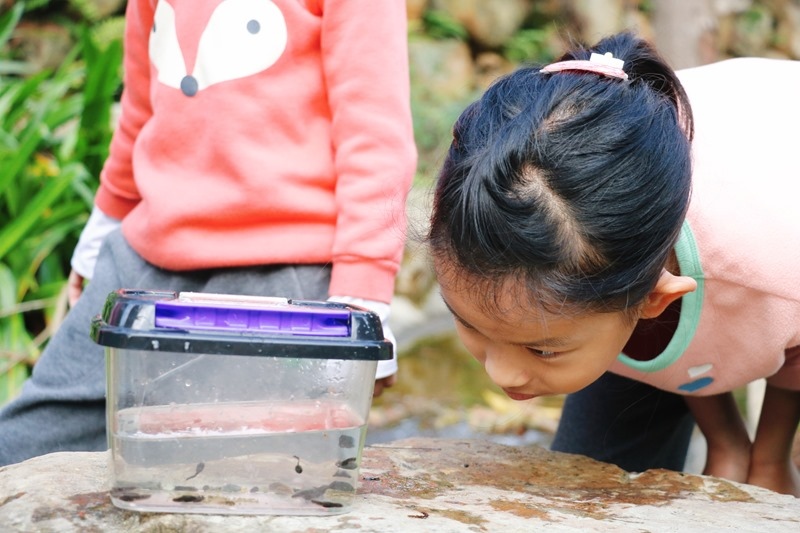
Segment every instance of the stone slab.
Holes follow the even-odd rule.
[[[364,448],[357,503],[350,513],[323,517],[259,516],[140,513],[115,508],[108,497],[108,453],[54,453],[0,469],[0,532],[183,532],[230,532],[277,531],[282,533],[422,531],[451,532],[579,531],[718,532],[716,531],[800,532],[800,499],[754,487],[703,476],[654,469],[637,475],[581,456],[551,452],[538,446],[507,446],[486,441],[413,438]]]

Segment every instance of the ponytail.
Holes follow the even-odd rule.
[[[688,139],[692,139],[694,134],[693,117],[688,97],[676,74],[666,61],[650,43],[629,32],[623,32],[603,39],[591,48],[579,47],[564,54],[558,61],[589,59],[591,53],[605,54],[610,52],[616,58],[624,60],[623,70],[628,74],[631,83],[643,83],[647,85],[654,91],[672,103],[678,113],[681,126]]]

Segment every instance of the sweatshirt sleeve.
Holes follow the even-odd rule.
[[[411,117],[407,38],[407,16],[404,0],[357,1],[349,0],[327,0],[322,3],[323,14],[321,42],[324,72],[332,116],[333,148],[335,152],[337,221],[336,235],[333,248],[333,266],[330,293],[388,302],[392,298],[395,277],[401,261],[406,231],[405,204],[416,166],[416,155]]]
[[[153,24],[154,10],[149,0],[132,0],[127,3],[124,42],[124,86],[121,99],[121,110],[120,119],[111,141],[109,156],[101,172],[100,183],[94,202],[108,215],[117,219],[122,219],[139,203],[140,197],[133,175],[132,166],[132,153],[135,140],[139,132],[152,114],[149,96],[150,78],[150,66],[148,50],[150,33]]]

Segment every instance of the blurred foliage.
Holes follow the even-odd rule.
[[[435,39],[441,39],[454,38],[462,40],[467,40],[469,36],[465,27],[445,11],[437,10],[429,10],[424,13],[423,18],[424,30],[427,35]]]
[[[388,431],[410,420],[417,426],[417,430],[438,430],[455,425],[463,426],[460,431],[475,435],[497,433],[521,435],[529,431],[537,432],[541,444],[555,430],[563,401],[563,396],[542,397],[528,402],[517,402],[509,398],[488,376],[480,363],[469,354],[453,333],[423,339],[403,353],[403,362],[399,369],[397,384],[374,399],[369,418],[370,434],[375,435],[380,431]]]
[[[504,55],[510,60],[515,63],[532,62],[545,63],[553,59],[554,54],[550,47],[550,36],[548,30],[543,28],[523,28],[514,34],[504,45]]]
[[[18,3],[13,6],[13,8],[4,13],[0,13],[0,48],[5,48],[11,36],[13,31],[20,19],[24,10],[24,5]],[[26,70],[27,66],[24,62],[15,60],[6,53],[0,54],[0,76],[5,75],[23,74]]]
[[[106,157],[112,131],[111,109],[119,92],[122,52],[121,39],[106,36],[101,43],[94,37],[90,22],[80,19],[72,22],[69,29],[75,43],[58,68],[34,73],[9,45],[15,30],[29,10],[43,7],[46,2],[18,3],[0,17],[0,405],[16,395],[30,368],[67,309],[63,293],[72,251],[90,210],[100,169]]]
[[[430,184],[438,169],[443,161],[444,155],[452,139],[452,126],[469,101],[459,101],[441,102],[436,105],[431,105],[430,101],[424,97],[414,96],[423,91],[418,87],[412,87],[412,100],[411,105],[416,144],[419,154],[416,182],[420,184]]]
[[[69,0],[70,7],[78,13],[84,19],[93,23],[100,21],[103,16],[98,4],[92,0]]]
[[[503,45],[494,49],[489,49],[473,40],[464,26],[445,11],[429,9],[422,16],[421,23],[411,22],[409,38],[413,41],[432,41],[434,46],[437,41],[452,39],[465,43],[469,48],[474,58],[483,53],[494,54],[513,65],[529,62],[546,63],[555,57],[556,51],[552,49],[554,40],[553,33],[557,30],[551,19],[543,16],[531,16],[519,30]],[[419,152],[419,160],[416,183],[428,186],[434,178],[443,160],[452,138],[452,126],[465,107],[480,95],[482,88],[476,85],[467,95],[459,98],[445,97],[438,93],[436,87],[431,85],[430,80],[412,75],[411,84],[411,103],[416,144]]]

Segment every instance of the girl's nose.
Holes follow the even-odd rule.
[[[513,353],[493,351],[492,353],[487,352],[484,362],[484,367],[491,380],[497,385],[503,388],[511,388],[522,387],[529,381],[525,371]]]

